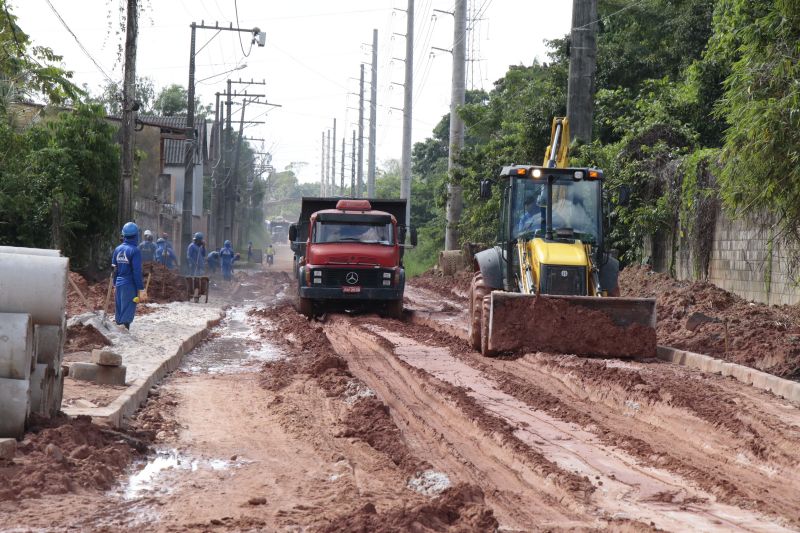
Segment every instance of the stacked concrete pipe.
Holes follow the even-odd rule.
[[[65,312],[68,275],[68,259],[61,257],[58,250],[0,247],[0,437],[21,437],[31,413],[47,418],[55,415],[60,408],[63,383],[61,363],[66,332]]]

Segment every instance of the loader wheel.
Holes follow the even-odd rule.
[[[312,319],[314,315],[313,310],[313,300],[309,298],[298,297],[298,312],[303,315],[310,319]]]
[[[470,290],[470,326],[469,335],[470,345],[476,350],[481,350],[482,312],[482,304],[484,297],[489,294],[490,288],[485,285],[481,272],[477,272],[473,277]]]
[[[490,311],[491,299],[489,296],[485,296],[481,303],[481,309],[482,311],[480,349],[482,355],[489,357],[496,355],[494,351],[489,349],[488,342],[489,337]]]

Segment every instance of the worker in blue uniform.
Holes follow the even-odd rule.
[[[141,253],[137,245],[139,230],[136,224],[128,221],[122,228],[122,235],[123,241],[114,251],[112,255],[112,266],[115,271],[115,322],[129,329],[134,318],[137,303],[144,300],[144,286],[142,276],[142,266]]]
[[[223,247],[219,253],[223,278],[226,281],[231,281],[233,276],[233,263],[236,259],[236,255],[232,247],[232,244],[230,240],[226,240]]]
[[[206,252],[203,234],[199,232],[195,233],[193,241],[188,245],[187,252],[187,271],[189,276],[202,276],[205,271],[205,264]]]
[[[166,267],[171,270],[176,267],[177,259],[171,247],[163,237],[157,240],[156,245],[155,260]]]

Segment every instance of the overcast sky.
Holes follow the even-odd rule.
[[[228,32],[197,30],[197,93],[202,102],[214,104],[215,93],[225,91],[225,79],[266,81],[266,87],[239,85],[237,89],[266,94],[268,100],[283,107],[254,106],[247,119],[266,120],[266,124],[247,128],[246,136],[264,138],[263,150],[273,153],[273,165],[279,170],[296,161],[309,163],[298,172],[302,181],[320,180],[321,136],[337,118],[337,177],[339,172],[342,132],[346,133],[348,164],[352,132],[357,126],[359,63],[371,61],[372,29],[378,29],[377,163],[401,156],[403,89],[405,42],[407,0],[345,0],[338,2],[322,0],[238,0],[238,26],[249,28],[257,26],[267,34],[265,48],[251,47],[249,36]],[[120,32],[119,9],[124,8],[125,0],[49,0],[88,53],[84,53],[45,0],[10,0],[21,28],[31,36],[34,44],[49,46],[64,57],[64,67],[75,72],[75,81],[98,93],[108,76],[114,80],[122,80],[122,64],[117,55],[124,42],[124,29]],[[503,76],[509,65],[529,65],[536,59],[547,60],[544,40],[563,36],[570,30],[571,0],[469,0],[470,13],[480,13],[480,20],[469,23],[468,53],[476,60],[469,63],[467,87],[491,89],[495,80]],[[172,83],[187,86],[191,22],[237,26],[235,0],[140,0],[142,10],[138,47],[137,75],[152,78],[157,90]],[[453,17],[432,10],[453,11],[453,0],[415,0],[413,140],[417,142],[429,137],[434,126],[449,109],[452,59],[450,53],[435,51],[432,47],[452,49]],[[88,54],[100,65],[95,66]]]

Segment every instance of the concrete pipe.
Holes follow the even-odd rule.
[[[44,249],[20,247],[4,246],[0,246],[0,253],[4,253],[24,255],[45,256],[60,257],[61,255],[60,250],[48,249]]]
[[[63,371],[61,367],[58,367],[55,371],[52,400],[50,407],[50,417],[56,417],[60,411],[63,397],[64,379]]]
[[[0,438],[20,438],[23,436],[27,419],[29,414],[30,404],[30,380],[4,379],[0,378]]]
[[[47,374],[48,366],[45,364],[37,364],[35,370],[32,372],[30,382],[30,411],[39,415],[44,415],[46,407],[48,392]]]
[[[34,323],[46,325],[62,325],[64,316],[67,290],[68,259],[59,257],[23,255],[0,253],[0,312],[29,313]]]
[[[56,326],[34,325],[34,350],[36,362],[40,364],[45,364],[53,368],[60,366],[62,355],[65,336],[65,329],[60,326]]]
[[[29,380],[33,366],[33,327],[30,314],[21,313],[0,313],[0,378]]]

